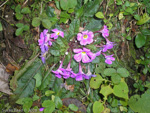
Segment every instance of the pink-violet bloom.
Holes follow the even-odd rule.
[[[90,70],[90,66],[88,64],[88,71],[86,75],[86,78],[89,79],[92,77],[96,77],[96,75],[93,75]]]
[[[67,79],[71,76],[75,76],[75,73],[73,72],[71,67],[69,66],[71,66],[71,62],[72,58],[71,58],[68,65],[66,69],[62,68],[59,69],[63,72],[61,74],[64,79]]]
[[[83,79],[87,79],[91,78],[87,76],[82,70],[82,68],[80,62],[79,63],[79,72],[75,75],[70,77],[77,79],[75,80],[78,81],[82,81]]]
[[[57,39],[59,35],[60,36],[63,38],[64,38],[64,32],[61,31],[55,28],[56,29],[52,29],[53,32],[55,32],[51,34],[51,38]]]
[[[101,32],[103,37],[105,38],[109,36],[109,30],[108,30],[106,25],[104,25],[104,28],[99,32]]]
[[[63,61],[61,61],[61,63],[58,69],[55,71],[52,70],[52,71],[55,75],[57,78],[61,78],[62,76],[62,71],[63,67],[62,69],[63,63]]]
[[[110,64],[112,64],[112,61],[115,61],[115,58],[111,56],[114,56],[112,55],[108,55],[108,56],[104,54],[105,58],[106,58],[105,63]]]
[[[49,34],[47,29],[44,29],[42,33],[41,31],[40,37],[39,41],[38,39],[39,45],[40,47],[42,52],[45,53],[43,52],[48,51],[48,45],[51,46],[52,44],[52,40],[50,38],[50,34]]]
[[[86,30],[86,31],[81,32],[83,33],[78,33],[77,36],[77,40],[80,41],[80,44],[83,45],[91,44],[93,41],[93,39],[94,35],[92,31],[90,31]]]
[[[96,56],[100,56],[102,51],[102,50],[99,51],[95,53]]]
[[[74,50],[73,49],[74,53],[78,53],[74,55],[74,59],[78,62],[80,62],[82,60],[83,63],[88,63],[95,59],[96,57],[97,56],[88,49],[87,48],[83,48],[83,50],[81,49],[75,49]]]
[[[109,49],[112,49],[114,45],[114,42],[109,41],[106,37],[105,40],[106,38],[106,45],[103,45],[103,52],[105,52]]]
[[[40,56],[43,63],[45,63],[45,59],[47,52],[46,50],[46,52],[42,53],[44,52],[41,52],[41,56]]]
[[[46,108],[40,108],[39,111],[42,111]]]

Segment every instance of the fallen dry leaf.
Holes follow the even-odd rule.
[[[74,86],[76,85],[67,85],[66,81],[65,84],[64,82],[62,86],[67,90],[70,90],[72,93],[74,90]]]
[[[2,66],[1,64],[0,67],[0,91],[7,94],[11,95],[12,94],[10,89],[9,88],[9,81],[8,81],[10,74],[8,74]]]
[[[17,68],[19,67],[14,66],[10,64],[9,63],[6,67],[6,72],[10,74],[13,74],[14,71],[19,69]]]

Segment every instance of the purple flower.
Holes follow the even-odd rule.
[[[59,35],[60,36],[63,38],[64,38],[64,32],[61,31],[55,28],[56,29],[52,29],[53,32],[55,32],[51,34],[51,38],[57,39]]]
[[[42,111],[46,108],[40,108],[39,111]]]
[[[101,32],[103,37],[105,38],[109,36],[109,30],[108,30],[106,25],[104,25],[104,28],[99,32]]]
[[[105,52],[109,49],[112,49],[114,45],[114,42],[109,41],[107,38],[105,38],[107,42],[106,45],[103,46],[103,52]]]
[[[106,58],[105,63],[110,64],[112,64],[112,61],[115,61],[115,58],[111,56],[114,56],[112,55],[108,55],[108,56],[104,54],[105,58]]]
[[[94,55],[99,56],[101,54],[102,50],[101,50],[95,53],[97,54]]]
[[[51,46],[52,44],[51,40],[52,41],[50,38],[50,34],[48,34],[48,30],[46,29],[44,29],[42,33],[41,31],[40,37],[39,41],[38,39],[39,45],[40,47],[42,52],[45,53],[43,52],[48,51],[48,45]]]
[[[88,77],[84,72],[83,74],[82,68],[80,62],[79,63],[79,72],[75,75],[71,77],[76,79],[76,81],[82,81],[84,79],[89,79],[91,77]]]
[[[47,51],[45,52],[41,52],[41,56],[40,56],[43,63],[45,63],[45,59],[46,55],[48,52]]]
[[[85,31],[81,32],[83,33],[78,33],[77,36],[77,40],[81,42],[80,43],[81,45],[85,45],[89,44],[93,42],[93,38],[94,36],[93,32],[87,30]]]
[[[71,59],[66,69],[63,68],[60,68],[61,71],[62,71],[61,75],[63,76],[64,79],[68,79],[70,76],[75,76],[75,73],[72,71],[72,68],[70,68],[70,65],[71,65]],[[72,59],[72,58],[71,58]]]
[[[57,78],[61,78],[62,77],[61,73],[62,75],[62,71],[63,67],[62,69],[63,62],[64,61],[62,61],[58,69],[55,71],[52,70],[52,71],[55,75]]]
[[[92,77],[96,77],[96,75],[92,75],[91,71],[90,70],[90,66],[88,64],[88,71],[86,75],[86,78],[90,79]]]
[[[74,59],[78,62],[80,62],[82,60],[83,63],[88,63],[95,59],[96,57],[97,56],[88,49],[87,48],[83,48],[83,50],[81,49],[76,49],[72,50],[75,51],[73,52],[78,54],[74,55]]]

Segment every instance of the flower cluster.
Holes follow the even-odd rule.
[[[88,73],[86,74],[82,71],[82,67],[80,61],[79,64],[79,71],[80,72],[76,73],[73,72],[71,66],[70,68],[71,63],[71,59],[66,69],[62,67],[63,65],[63,61],[61,61],[61,63],[59,67],[56,71],[52,71],[55,75],[57,78],[62,78],[66,79],[71,78],[75,78],[76,81],[82,81],[84,79],[90,79],[92,77],[96,77],[96,75],[92,75],[91,71],[89,70],[91,69],[88,69]]]
[[[79,72],[75,74],[71,67],[72,55],[71,53],[71,58],[66,68],[63,68],[63,65],[64,57],[60,64],[59,68],[56,71],[52,70],[52,74],[53,72],[57,78],[65,78],[63,79],[73,78],[77,81],[81,81],[85,79],[89,79],[92,77],[96,77],[96,75],[93,75],[90,70],[89,65],[88,68],[88,72],[85,74],[82,70],[81,62],[84,63],[89,63],[93,61],[94,59],[102,54],[105,58],[105,63],[110,64],[112,64],[112,60],[113,61],[116,59],[112,56],[114,55],[106,55],[105,52],[110,49],[112,49],[115,44],[114,43],[114,42],[109,41],[107,37],[109,36],[109,30],[108,30],[106,25],[104,25],[103,29],[99,31],[95,32],[96,33],[101,33],[105,40],[106,40],[106,44],[104,45],[96,46],[101,48],[96,52],[94,53],[89,49],[85,47],[85,46],[94,42],[94,33],[91,31],[85,30],[87,31],[83,31],[77,34],[77,40],[79,41],[80,45],[80,47],[83,46],[83,48],[74,48],[69,50],[71,50],[75,53],[73,57],[75,61],[79,63]],[[47,29],[40,33],[40,39],[38,40],[40,48],[41,48],[41,59],[44,64],[45,62],[45,57],[47,53],[49,48],[48,46],[52,46],[52,42],[59,37],[59,36],[64,38],[64,33],[61,31],[57,29],[52,29],[52,32],[54,33],[49,34]],[[73,41],[69,43],[74,43]]]
[[[42,33],[41,31],[40,38],[39,40],[38,40],[41,51],[41,56],[40,56],[43,63],[45,63],[45,58],[49,48],[48,46],[52,46],[52,41],[55,41],[51,38],[57,39],[58,37],[59,36],[64,37],[64,33],[61,31],[57,29],[55,29],[51,30],[55,33],[49,34],[47,29],[44,29]]]
[[[116,58],[112,57],[114,55],[108,55],[108,56],[105,54],[103,53],[105,52],[109,49],[112,49],[115,44],[113,44],[115,43],[110,41],[106,38],[109,36],[109,30],[108,30],[106,25],[104,25],[103,29],[97,32],[102,33],[102,35],[105,39],[106,41],[106,45],[103,45],[97,53],[93,53],[88,49],[84,47],[82,48],[84,49],[78,48],[80,49],[75,49],[73,50],[75,54],[74,57],[74,59],[78,62],[82,61],[83,63],[87,63],[92,62],[95,58],[101,54],[104,55],[105,59],[106,57],[105,63],[110,64],[112,64],[112,61],[116,60],[114,59]],[[92,31],[88,31],[89,30],[85,31],[81,32],[83,33],[78,33],[77,36],[77,40],[80,41],[80,44],[83,45],[91,44],[93,41],[94,35]]]

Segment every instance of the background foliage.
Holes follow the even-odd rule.
[[[20,69],[15,71],[13,75],[10,79],[10,88],[12,89],[13,95],[9,96],[11,102],[7,101],[8,105],[4,104],[5,99],[2,99],[0,105],[0,109],[7,109],[16,107],[18,109],[23,109],[23,111],[27,113],[33,110],[40,112],[39,109],[44,107],[44,113],[58,112],[59,113],[77,112],[78,111],[90,113],[111,113],[127,112],[132,113],[136,112],[143,113],[148,113],[150,109],[149,105],[150,101],[150,76],[149,78],[150,70],[150,27],[150,2],[147,0],[136,0],[138,1],[130,0],[76,0],[42,0],[28,1],[18,0],[12,1],[10,0],[6,2],[3,0],[1,8],[8,7],[15,13],[14,18],[18,21],[14,24],[9,24],[15,28],[15,37],[20,35],[28,47],[28,49],[32,51],[32,55],[21,64]],[[108,25],[110,34],[109,39],[117,44],[109,53],[113,53],[116,59],[111,66],[104,62],[103,56],[98,57],[89,64],[91,72],[97,75],[96,77],[89,80],[85,80],[80,82],[70,78],[66,80],[57,78],[51,72],[51,70],[56,70],[59,65],[59,61],[62,59],[69,47],[69,42],[73,41],[80,29],[89,30],[94,32],[102,29],[103,25]],[[65,33],[65,38],[58,38],[57,40],[49,50],[46,60],[46,64],[42,63],[39,57],[40,50],[37,41],[38,41],[40,32],[45,28],[50,30],[54,28],[61,30]],[[105,43],[103,38],[99,35],[95,37],[97,41],[90,45],[85,46],[95,52],[99,49],[94,46],[94,44]],[[0,31],[5,32],[5,23],[8,23],[6,19],[1,15],[0,24]],[[71,66],[76,73],[78,72],[78,64],[72,59]],[[67,65],[71,57],[70,53],[65,57],[64,66]],[[87,72],[88,65],[82,64],[85,68],[84,72]],[[36,36],[33,31],[34,30],[36,31]],[[68,100],[70,99],[79,99],[77,100]],[[72,47],[76,47],[75,43]],[[6,95],[2,93],[2,97]],[[19,63],[16,58],[16,62]]]

